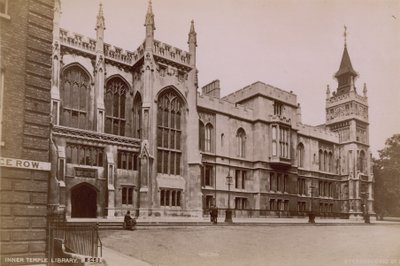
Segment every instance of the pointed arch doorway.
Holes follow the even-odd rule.
[[[96,218],[97,208],[97,193],[96,189],[92,186],[86,183],[82,183],[77,185],[71,189],[71,218]]]

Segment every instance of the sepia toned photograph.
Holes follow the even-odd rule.
[[[0,265],[203,266],[280,266],[400,265],[400,0],[218,0],[0,0]]]

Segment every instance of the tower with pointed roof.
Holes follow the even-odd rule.
[[[360,217],[368,210],[369,214],[373,213],[373,198],[372,187],[373,177],[371,167],[371,163],[369,145],[369,134],[368,103],[367,92],[365,82],[363,90],[357,88],[355,81],[359,75],[353,68],[347,46],[347,32],[345,27],[345,43],[339,70],[335,73],[335,77],[338,83],[338,88],[331,94],[328,86],[327,92],[326,107],[326,127],[339,134],[339,147],[340,154],[337,164],[339,173],[341,177],[341,185],[340,185],[342,204],[342,212],[349,213],[351,217]]]

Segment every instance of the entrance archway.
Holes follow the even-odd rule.
[[[96,218],[97,204],[97,193],[96,189],[92,186],[86,183],[83,183],[76,186],[71,189],[71,218]]]

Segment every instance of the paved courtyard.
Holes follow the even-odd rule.
[[[153,265],[172,265],[176,266],[203,265],[305,265],[400,265],[400,225],[327,225],[323,226],[297,225],[286,226],[278,225],[262,226],[206,226],[171,228],[156,228],[149,230],[125,231],[102,231],[102,241],[104,246]]]

